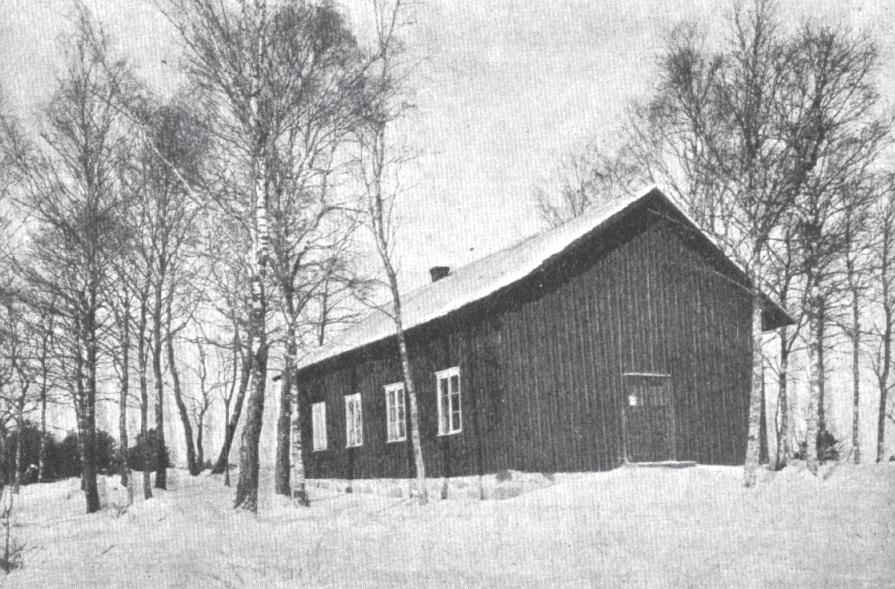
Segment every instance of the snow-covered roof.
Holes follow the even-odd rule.
[[[523,240],[511,246],[452,271],[447,277],[402,294],[402,317],[405,330],[423,325],[486,297],[523,279],[543,265],[547,260],[562,252],[574,243],[651,193],[656,187],[650,186],[637,194],[612,200],[558,227]],[[395,331],[394,323],[389,314],[377,308],[361,321],[345,330],[328,343],[305,356],[298,364],[299,370],[394,335]],[[385,307],[391,311],[391,304]]]

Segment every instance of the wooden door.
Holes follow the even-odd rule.
[[[625,374],[624,379],[624,403],[623,422],[626,460],[630,462],[656,462],[674,459],[674,422],[671,378],[666,375],[640,374]]]

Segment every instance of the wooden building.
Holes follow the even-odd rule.
[[[681,210],[655,187],[637,196],[614,201],[560,227],[528,239],[457,270],[433,267],[433,281],[402,298],[413,376],[419,399],[420,431],[428,475],[441,477],[491,473],[506,469],[542,472],[607,470],[629,461],[689,460],[710,464],[738,464],[744,461],[750,382],[750,305],[745,276]],[[298,374],[300,424],[305,470],[309,478],[377,478],[414,476],[407,410],[392,320],[378,310],[300,363]],[[766,330],[791,321],[781,308],[768,302],[763,313]]]

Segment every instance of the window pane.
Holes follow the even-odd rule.
[[[356,400],[357,410],[356,408],[357,431],[357,435],[355,441],[357,445],[361,445],[363,437],[362,408],[359,395]]]
[[[358,446],[362,444],[362,436],[361,401],[360,394],[356,394],[345,397],[346,421],[346,446]]]
[[[449,431],[448,422],[450,413],[449,400],[449,396],[446,391],[447,380],[443,380],[443,392],[441,396],[441,416],[440,433],[446,433]]]
[[[450,378],[450,388],[452,393],[459,393],[459,375],[452,375]]]
[[[312,405],[312,444],[314,450],[322,450],[326,449],[326,435],[325,412],[325,403],[320,402]]]

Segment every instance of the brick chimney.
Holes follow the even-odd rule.
[[[429,269],[432,283],[442,279],[446,277],[450,274],[450,266],[434,266]]]

